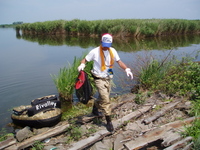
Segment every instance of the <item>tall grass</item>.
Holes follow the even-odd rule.
[[[166,61],[165,63],[165,60],[161,61],[159,61],[155,59],[151,58],[153,59],[149,61],[151,62],[147,62],[146,66],[143,66],[141,69],[141,73],[139,79],[142,87],[146,89],[153,88],[151,89],[156,89],[156,88],[160,81],[161,82],[168,72],[172,63],[171,61]]]
[[[172,58],[166,59],[159,61],[154,59],[149,63],[142,67],[141,72],[139,76],[140,82],[142,87],[146,89],[157,90],[161,90],[161,91],[170,95],[173,94],[179,95],[187,97],[192,100],[199,99],[200,99],[200,76],[199,78],[200,71],[200,67],[199,63],[194,62],[193,63],[192,58],[182,58],[182,60],[178,60],[173,57]]]
[[[68,101],[72,101],[73,98],[74,86],[79,73],[77,69],[80,64],[80,62],[84,57],[86,55],[83,55],[83,56],[77,59],[75,56],[74,61],[72,65],[69,63],[67,67],[60,68],[58,75],[51,75],[51,76],[58,91],[60,98]],[[88,74],[89,75],[89,79],[91,79],[91,76],[90,71],[92,68],[92,62],[88,62],[90,63],[87,63],[85,70]]]
[[[73,64],[68,64],[68,67],[66,67],[60,68],[60,70],[57,76],[55,75],[51,75],[56,86],[60,97],[65,99],[68,100],[72,100],[72,95],[74,88],[75,80],[78,75],[77,66],[78,68],[78,62],[79,62],[75,57]]]
[[[151,54],[147,53],[146,56],[140,57],[138,55],[137,62],[137,63],[135,67],[134,72],[138,78],[140,85],[143,89],[151,89],[155,90],[158,84],[162,81],[169,71],[169,70],[174,63],[173,57],[170,56],[172,49],[165,58],[159,60],[153,57]]]
[[[65,21],[61,20],[58,20],[54,21],[49,21],[41,22],[29,23],[25,23],[20,26],[20,27],[22,30],[23,34],[56,34],[57,32],[62,33],[63,33],[63,32]],[[18,27],[19,29],[19,24]]]
[[[48,34],[65,33],[71,35],[83,35],[98,36],[104,33],[108,32],[114,35],[115,36],[132,36],[136,37],[143,36],[151,36],[170,35],[174,34],[195,33],[199,33],[200,31],[200,20],[196,20],[174,19],[125,19],[103,20],[97,20],[91,21],[75,19],[70,21],[62,20],[50,21],[30,23],[27,23],[20,25],[20,29],[22,30],[24,34]]]

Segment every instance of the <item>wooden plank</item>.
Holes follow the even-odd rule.
[[[132,102],[135,96],[136,95],[129,93],[131,94],[124,95],[119,97],[118,100],[120,102],[114,103],[112,103],[111,108],[112,112],[114,109],[118,109],[117,108],[122,106],[124,104],[130,102]],[[86,123],[90,122],[95,118],[102,118],[103,116],[103,115],[98,117],[91,114],[88,115],[80,116],[77,121],[77,123],[85,124]]]
[[[97,141],[101,140],[102,139],[106,136],[110,134],[112,134],[106,130],[101,130],[97,132],[92,136],[90,136],[90,137],[79,141],[71,145],[71,148],[68,150],[80,150],[85,148],[93,144]],[[113,125],[114,129],[115,129],[122,125],[123,123],[124,125],[124,122],[128,121],[133,118],[136,118],[142,115],[146,112],[150,110],[153,107],[149,106],[145,106],[127,115],[122,118],[115,121],[113,121]]]
[[[124,122],[128,121],[134,118],[137,118],[142,115],[146,112],[150,110],[151,108],[152,110],[152,106],[143,106],[143,107],[137,110],[136,110],[133,112],[127,115],[120,119],[118,119],[118,120],[113,122],[114,129],[115,128],[116,128],[124,124]]]
[[[164,125],[149,131],[150,132],[147,132],[143,135],[139,137],[134,140],[128,142],[124,144],[125,147],[130,150],[138,149],[143,147],[157,140],[162,139],[166,132],[171,129],[180,128],[185,125],[188,124],[190,124],[193,120],[194,122],[195,117],[190,117],[192,118],[188,118],[182,121],[180,120],[166,124]]]
[[[17,142],[15,138],[13,137],[11,137],[9,138],[4,141],[0,142],[0,150],[5,148],[16,143]]]
[[[165,150],[176,150],[181,148],[185,148],[183,147],[187,146],[187,142],[191,141],[192,139],[192,137],[187,137],[182,140],[174,144],[169,147],[164,149]]]
[[[193,146],[194,143],[192,142],[190,143],[183,148],[182,150],[191,150]]]
[[[168,131],[167,131],[165,135],[164,133],[162,140],[163,138],[163,140],[162,144],[161,142],[162,146],[167,147],[177,142],[178,140],[179,142],[182,138],[182,135],[181,137],[180,132],[178,132],[173,129]]]
[[[143,120],[143,123],[147,125],[148,124],[152,122],[153,121],[154,121],[165,114],[165,113],[173,108],[179,103],[181,102],[179,100],[178,102],[172,103],[169,104],[162,108],[162,110],[155,113],[154,115]]]
[[[90,136],[90,137],[79,141],[71,145],[73,146],[67,150],[81,150],[89,146],[98,141],[102,139],[106,136],[110,134],[112,134],[106,130],[101,130],[97,132],[92,136]]]
[[[34,144],[35,141],[41,141],[47,138],[52,137],[56,135],[60,134],[66,131],[66,128],[70,127],[68,126],[70,125],[66,122],[63,122],[62,124],[51,129],[50,129],[47,131],[32,137],[20,143],[15,144],[9,147],[5,148],[5,150],[14,150],[23,149],[30,146]]]

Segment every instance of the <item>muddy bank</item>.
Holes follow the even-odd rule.
[[[189,124],[195,119],[189,115],[191,102],[181,97],[169,97],[161,93],[146,94],[145,101],[143,104],[137,104],[136,96],[132,93],[116,97],[112,104],[113,115],[112,117],[115,130],[113,133],[107,132],[105,125],[106,125],[105,118],[96,118],[89,115],[85,116],[81,116],[78,118],[74,118],[76,127],[71,125],[69,122],[63,121],[51,128],[33,129],[26,129],[28,134],[23,133],[24,138],[15,136],[13,139],[14,143],[4,149],[22,149],[26,148],[28,149],[33,145],[35,141],[42,141],[41,145],[44,145],[44,149],[56,148],[59,149],[81,149],[96,150],[101,148],[108,149],[148,149],[146,148],[163,149],[171,146],[175,146],[176,142],[180,142],[186,140],[191,142],[192,139],[189,137],[185,139],[181,135],[184,130],[185,124]],[[79,130],[80,134],[77,132],[69,132],[75,129]],[[187,142],[182,142],[182,147],[185,147],[189,145],[183,145]],[[32,132],[32,136],[30,136],[30,130]],[[75,138],[72,140],[73,135]],[[29,135],[26,138],[25,135]]]

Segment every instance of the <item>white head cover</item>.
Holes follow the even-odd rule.
[[[108,33],[104,34],[103,34],[101,42],[103,48],[104,47],[111,47],[112,43],[113,40],[112,35],[111,35]]]

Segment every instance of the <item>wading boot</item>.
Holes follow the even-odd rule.
[[[103,117],[102,113],[98,111],[98,108],[94,105],[92,110],[92,114],[96,116]]]
[[[108,131],[111,132],[115,131],[114,130],[113,125],[111,121],[111,117],[110,116],[106,116],[107,126],[106,126]]]

